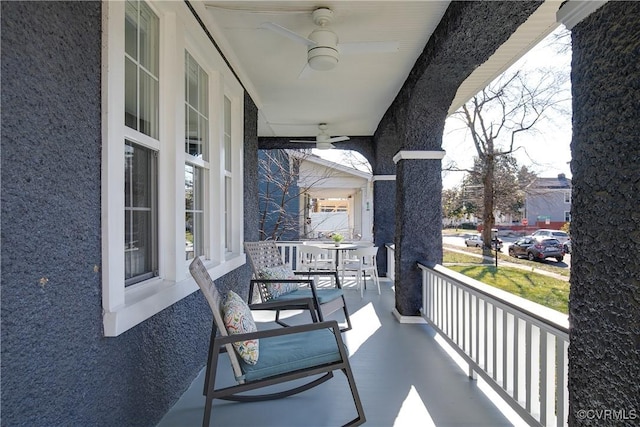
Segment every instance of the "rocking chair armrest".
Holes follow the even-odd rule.
[[[217,336],[215,340],[218,346],[222,346],[228,344],[240,341],[260,339],[291,334],[300,333],[323,329],[332,329],[338,343],[342,343],[342,339],[337,321],[333,320],[320,322],[310,323],[283,328],[267,329],[253,332],[223,336]]]
[[[313,281],[313,279],[303,279],[292,278],[288,279],[251,279],[250,282],[251,284],[258,283],[300,283],[311,284]]]
[[[313,311],[315,306],[312,298],[301,298],[297,299],[276,301],[270,301],[252,304],[249,304],[249,308],[252,310],[270,310],[285,309],[294,305],[296,308],[305,310],[307,309]]]

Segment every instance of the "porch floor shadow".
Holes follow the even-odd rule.
[[[436,332],[427,324],[400,324],[392,313],[395,304],[394,291],[390,280],[381,277],[381,296],[370,280],[363,299],[352,280],[344,285],[347,303],[354,329],[343,334],[367,420],[365,425],[375,427],[407,426],[414,427],[440,426],[481,427],[509,426],[513,425],[480,389],[478,383],[468,377],[436,340]],[[264,402],[242,403],[214,400],[211,425],[221,427],[313,427],[340,426],[355,417],[356,413],[347,382],[343,374],[337,371],[333,379],[313,389],[288,398]],[[186,391],[161,421],[157,427],[201,427],[205,401],[203,396],[204,368]],[[230,384],[234,382],[228,358],[220,357],[218,372],[218,384]],[[276,327],[271,314],[254,313],[259,328]],[[293,324],[308,321],[308,313],[293,313],[289,319]],[[334,319],[341,321],[337,312]]]

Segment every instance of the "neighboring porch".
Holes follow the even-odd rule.
[[[351,355],[350,359],[369,426],[493,426],[510,425],[521,422],[507,419],[493,403],[502,401],[496,397],[489,398],[485,395],[482,380],[470,380],[466,370],[457,365],[444,348],[444,342],[428,324],[400,324],[392,313],[396,301],[391,280],[381,277],[381,296],[370,281],[363,300],[351,279],[345,285],[345,292],[353,326],[352,330],[343,334]],[[344,375],[337,374],[334,378],[319,387],[290,398],[258,403],[238,403],[215,400],[212,415],[212,425],[228,427],[235,426],[337,426],[352,418],[355,411]],[[201,425],[204,405],[203,388],[203,371],[189,388],[159,423],[157,427],[188,427]],[[223,381],[233,382],[227,359],[222,358]],[[273,327],[270,317],[259,317],[255,315],[260,327]],[[307,314],[292,316],[303,323],[309,318]]]

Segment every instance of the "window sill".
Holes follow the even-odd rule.
[[[104,335],[108,337],[116,337],[196,291],[198,287],[194,280],[190,277],[188,279],[178,282],[167,281],[157,278],[148,280],[125,290],[125,304],[110,312],[104,312],[103,319]],[[232,271],[246,263],[246,256],[242,254],[235,254],[231,257],[227,257],[225,263],[214,265],[210,263],[206,264],[210,274],[214,280]]]

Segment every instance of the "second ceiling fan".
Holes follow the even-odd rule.
[[[326,123],[321,123],[318,125],[320,132],[316,137],[315,141],[311,140],[290,140],[290,142],[297,143],[311,143],[315,144],[317,149],[331,149],[336,147],[332,143],[346,141],[350,139],[348,136],[343,136],[331,137],[326,131],[328,127]]]
[[[397,41],[339,43],[338,35],[328,27],[334,16],[333,10],[325,7],[320,7],[312,12],[312,20],[318,27],[311,32],[306,38],[282,26],[272,22],[265,22],[259,27],[273,31],[307,47],[307,63],[300,76],[304,75],[307,67],[317,71],[326,71],[335,68],[339,60],[340,54],[389,53],[397,52],[400,48]]]

